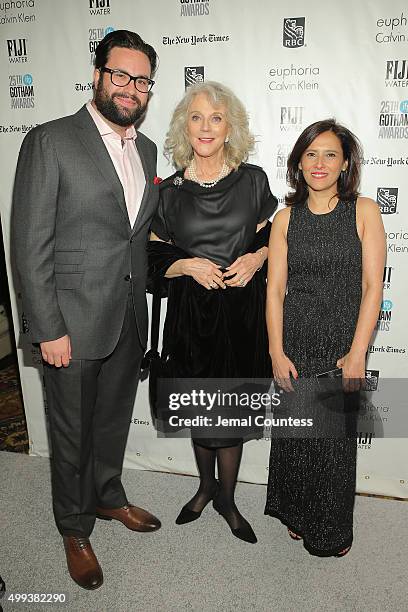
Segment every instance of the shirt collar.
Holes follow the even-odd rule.
[[[116,132],[113,129],[104,119],[100,113],[94,108],[90,100],[86,105],[87,109],[94,121],[99,132],[101,136],[113,135],[119,139],[122,137]],[[137,133],[133,125],[126,129],[125,139],[131,139],[135,140],[137,136]]]

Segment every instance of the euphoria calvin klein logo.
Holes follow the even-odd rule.
[[[27,62],[27,39],[24,38],[20,39],[7,39],[7,45],[9,61],[11,63],[22,63]]]
[[[305,27],[305,17],[299,17],[297,18],[285,18],[283,26],[283,46],[289,48],[300,47],[304,45]]]
[[[111,0],[89,0],[89,11],[91,15],[105,15],[110,14],[110,4]]]
[[[204,82],[204,66],[198,66],[194,67],[184,67],[185,87],[186,88],[195,83],[199,83]]]
[[[380,208],[382,214],[394,214],[396,213],[398,197],[398,188],[377,188],[377,201]]]

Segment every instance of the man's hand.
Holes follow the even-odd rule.
[[[40,346],[43,360],[49,364],[58,367],[68,367],[71,356],[71,345],[69,336],[67,335],[52,341],[41,342]]]

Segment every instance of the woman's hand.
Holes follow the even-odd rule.
[[[364,387],[365,379],[365,354],[360,353],[358,354],[351,351],[338,360],[336,364],[338,368],[342,369],[343,388],[345,392],[352,392],[357,391]]]
[[[191,277],[208,290],[221,288],[226,289],[225,285],[223,281],[223,274],[220,269],[220,266],[204,258],[195,257],[183,260],[182,261],[182,272],[183,274]]]
[[[290,373],[294,379],[298,379],[298,374],[295,366],[291,360],[283,353],[280,356],[271,355],[272,363],[273,374],[275,382],[286,392],[294,391],[290,378]]]
[[[255,253],[248,253],[237,258],[231,265],[226,268],[227,272],[224,272],[223,276],[225,284],[231,287],[244,287],[252,278],[255,273],[263,265],[265,258],[262,250],[260,250]],[[227,279],[233,275],[234,276],[228,280]],[[266,253],[267,253],[266,247],[265,249]]]

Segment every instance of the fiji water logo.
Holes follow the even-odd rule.
[[[408,100],[403,100],[405,101],[401,101],[400,106],[400,112],[404,113],[408,113]]]

